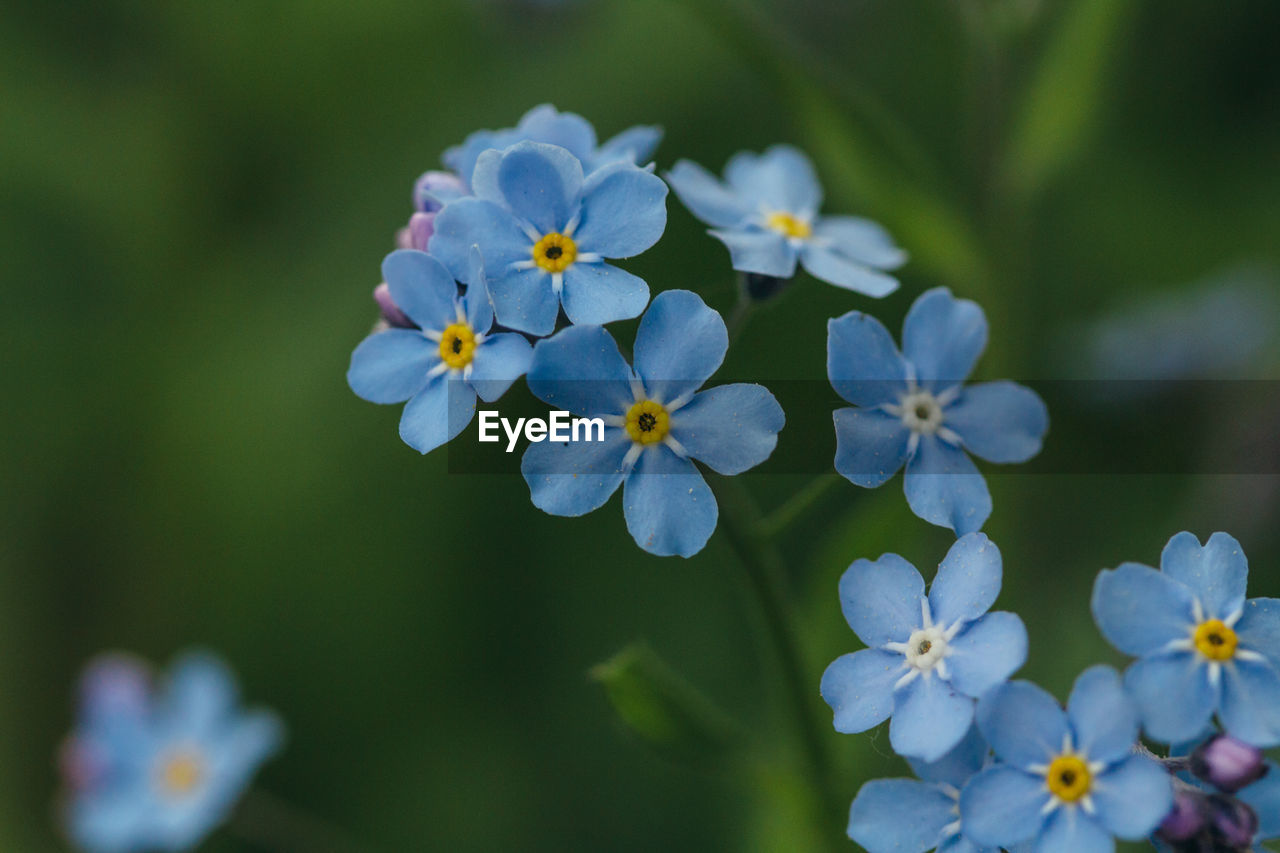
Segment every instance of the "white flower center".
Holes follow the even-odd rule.
[[[901,398],[899,406],[903,423],[911,432],[932,435],[940,429],[943,423],[943,409],[937,398],[929,391],[918,390],[906,394]]]
[[[904,655],[909,666],[922,672],[929,672],[948,655],[948,646],[945,633],[941,626],[934,626],[914,630],[907,641]]]
[[[906,686],[918,677],[930,678],[934,674],[945,681],[950,678],[945,659],[951,654],[949,643],[964,626],[965,622],[960,619],[950,626],[934,623],[928,599],[921,598],[922,621],[922,626],[911,633],[906,642],[891,642],[884,645],[883,649],[903,656],[902,668],[906,671],[895,684],[895,689]]]

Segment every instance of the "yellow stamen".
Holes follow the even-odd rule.
[[[476,345],[475,335],[469,326],[464,323],[456,323],[450,325],[443,331],[439,346],[440,357],[452,369],[461,369],[470,364],[474,356]]]
[[[1047,786],[1052,794],[1066,802],[1073,803],[1088,795],[1092,787],[1092,775],[1085,761],[1075,755],[1067,754],[1056,757],[1050,765],[1046,775]]]
[[[801,239],[808,239],[812,234],[812,227],[810,223],[790,213],[782,211],[770,213],[766,220],[766,225],[770,228],[779,232],[790,238]]]
[[[552,232],[543,236],[534,246],[532,252],[532,258],[537,266],[548,272],[555,273],[562,272],[575,262],[578,253],[576,244],[572,238],[557,232]]]
[[[1238,637],[1234,630],[1218,619],[1210,619],[1197,626],[1193,636],[1193,642],[1200,653],[1210,660],[1223,661],[1231,659],[1235,654],[1238,644]]]
[[[643,445],[647,445],[659,442],[668,434],[670,427],[668,411],[660,404],[651,400],[644,400],[634,404],[627,413],[625,428],[632,440]]]
[[[204,764],[200,754],[184,750],[169,756],[159,768],[159,784],[163,792],[170,795],[179,796],[191,793],[204,778]]]

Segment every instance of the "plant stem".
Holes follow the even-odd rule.
[[[301,811],[274,795],[260,789],[253,789],[247,793],[228,823],[228,829],[237,836],[259,848],[280,853],[368,853],[368,849],[345,836],[342,831],[319,818]]]
[[[829,472],[815,477],[803,488],[790,497],[781,505],[760,520],[758,531],[760,538],[772,539],[777,537],[806,512],[834,486],[841,481],[841,476],[834,472]]]

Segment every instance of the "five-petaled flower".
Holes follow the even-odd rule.
[[[1137,711],[1113,668],[1100,665],[1085,671],[1076,681],[1065,712],[1050,694],[1029,682],[1012,682],[1001,686],[980,700],[976,722],[1001,763],[972,778],[959,800],[966,835],[977,844],[1006,847],[1032,841],[1035,853],[1112,853],[1115,837],[1135,841],[1149,836],[1169,811],[1173,801],[1172,778],[1155,759],[1133,753],[1139,732]]]
[[[835,465],[838,472],[859,486],[874,488],[886,483],[905,463],[904,491],[912,511],[925,520],[963,534],[981,529],[993,508],[986,482],[965,451],[995,463],[1023,462],[1039,453],[1048,424],[1047,408],[1037,394],[1024,386],[1008,381],[963,385],[987,342],[987,321],[980,307],[971,301],[956,298],[944,287],[922,293],[909,310],[904,324],[902,353],[898,351],[887,329],[874,317],[855,311],[828,322],[828,376],[838,394],[856,407],[834,412],[837,446]]]
[[[672,289],[657,296],[639,324],[634,349],[634,371],[627,365],[610,333],[598,326],[575,326],[537,344],[526,381],[533,394],[547,403],[582,416],[601,417],[606,423],[603,442],[544,442],[529,445],[521,465],[534,504],[551,515],[580,516],[602,506],[621,484],[627,528],[640,547],[654,554],[690,556],[700,551],[716,527],[719,510],[710,488],[691,460],[696,459],[722,475],[735,475],[762,463],[772,452],[785,419],[782,409],[768,390],[755,384],[731,384],[697,391],[721,364],[728,348],[727,328],[720,316],[692,292]]]
[[[1002,562],[999,550],[983,533],[970,533],[956,540],[941,564],[926,598],[924,579],[913,566],[897,554],[885,554],[875,561],[858,559],[846,571],[838,584],[842,611],[852,630],[869,648],[839,657],[826,669],[821,682],[821,694],[834,711],[834,727],[845,734],[864,731],[891,717],[890,742],[896,753],[926,761],[938,761],[963,738],[973,722],[976,699],[1008,679],[1025,661],[1028,646],[1025,628],[1015,613],[987,612],[1001,590]]]
[[[407,401],[400,423],[400,436],[408,444],[424,454],[457,436],[472,421],[478,396],[486,402],[496,401],[527,368],[533,349],[521,334],[492,332],[493,311],[488,297],[481,254],[473,248],[469,258],[469,285],[461,297],[453,277],[436,259],[416,250],[396,250],[383,261],[383,273],[393,302],[418,328],[392,328],[370,334],[353,352],[347,379],[354,392],[368,401],[387,404]]]
[[[1248,563],[1239,543],[1226,533],[1214,533],[1203,547],[1195,535],[1184,531],[1170,539],[1161,556],[1161,571],[1131,562],[1101,573],[1095,583],[1092,606],[1095,619],[1104,636],[1120,651],[1139,658],[1126,672],[1125,683],[1141,710],[1144,728],[1152,737],[1168,743],[1190,740],[1205,730],[1215,712],[1226,732],[1245,742],[1264,747],[1280,744],[1280,599],[1246,599]]]
[[[728,246],[734,270],[786,279],[793,276],[798,262],[811,274],[832,284],[879,298],[897,289],[899,281],[881,271],[899,268],[907,257],[880,225],[865,219],[849,216],[819,216],[823,193],[810,159],[792,146],[778,145],[759,155],[748,152],[737,153],[726,165],[724,183],[693,161],[681,160],[665,175],[672,188],[693,214],[713,228],[708,232]]]
[[[489,286],[498,321],[508,327],[539,336],[553,332],[561,306],[571,323],[596,325],[638,316],[649,301],[649,289],[644,280],[604,262],[608,259],[632,257],[654,245],[665,230],[667,186],[652,173],[621,161],[585,175],[580,160],[563,147],[523,141],[502,151],[492,149],[480,154],[473,178],[474,198],[464,198],[448,204],[436,217],[429,248],[460,280],[469,282],[468,255],[472,244],[479,244],[489,271]]]

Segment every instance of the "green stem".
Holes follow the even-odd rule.
[[[793,523],[810,509],[831,489],[842,480],[834,471],[817,476],[773,511],[761,519],[758,530],[759,535],[765,539],[773,539],[782,533]]]
[[[247,793],[228,823],[229,831],[258,848],[279,853],[368,853],[368,849],[346,837],[341,831],[321,819],[300,811],[274,795],[260,789],[253,789]]]

